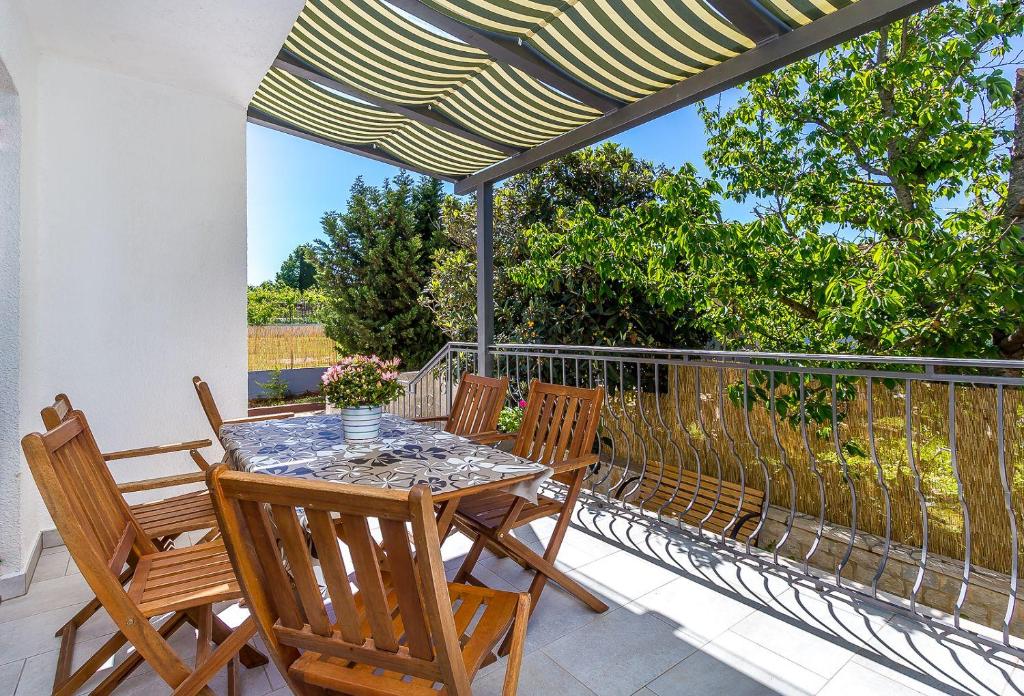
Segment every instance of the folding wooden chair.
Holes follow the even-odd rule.
[[[198,376],[194,376],[192,381],[201,405],[215,435],[219,438],[219,432],[222,425],[288,418],[293,417],[294,413],[280,413],[232,419],[224,420],[221,415],[208,384]]]
[[[118,491],[128,493],[189,484],[202,483],[203,489],[159,500],[129,506],[131,513],[146,534],[159,550],[167,550],[173,547],[174,540],[183,533],[211,529],[201,541],[212,541],[219,533],[211,501],[205,485],[205,470],[210,466],[197,448],[213,446],[209,438],[173,444],[104,453],[102,457],[106,462],[177,452],[187,450],[201,470],[197,472],[118,484]],[[78,629],[101,608],[100,601],[94,598],[84,606],[56,632],[55,636],[61,639],[58,671],[55,677],[55,685],[69,675],[72,652]],[[52,430],[71,417],[74,411],[68,396],[62,393],[56,396],[53,405],[43,408],[40,414],[46,429]],[[128,582],[134,569],[134,557],[130,557],[126,568],[120,575],[122,586]]]
[[[123,494],[191,484],[203,484],[203,490],[190,492],[160,500],[137,504],[130,507],[132,515],[138,521],[146,535],[153,540],[160,549],[167,549],[175,538],[186,532],[195,531],[216,527],[216,519],[208,493],[205,487],[205,472],[210,466],[198,449],[212,446],[211,440],[204,439],[179,443],[103,453],[102,457],[107,462],[187,451],[200,471],[118,484],[118,490]],[[63,393],[56,396],[53,405],[43,408],[40,413],[45,428],[51,430],[57,427],[74,412],[69,397]]]
[[[504,439],[512,439],[514,435],[497,432],[498,420],[505,401],[509,385],[509,378],[491,378],[470,374],[464,374],[459,383],[449,415],[413,418],[417,422],[435,422],[444,421],[444,431],[463,436],[484,444],[492,444]]]
[[[405,492],[235,472],[222,465],[210,472],[210,486],[228,550],[266,646],[294,694],[308,695],[335,692],[357,696],[461,696],[471,694],[470,681],[504,634],[511,629],[511,651],[504,682],[504,696],[515,695],[529,610],[529,595],[446,583],[431,495],[426,485]],[[297,509],[301,508],[318,555],[329,602],[323,598]],[[339,515],[351,561],[349,565],[340,551],[333,515]],[[369,521],[378,519],[386,567],[377,555]]]
[[[603,388],[585,389],[548,384],[533,380],[523,421],[512,451],[516,455],[550,466],[556,471],[553,479],[567,486],[563,500],[541,495],[536,505],[504,492],[485,492],[463,498],[456,512],[456,526],[476,539],[456,576],[456,582],[474,581],[472,571],[486,545],[494,545],[514,560],[536,573],[529,590],[534,608],[548,579],[552,580],[597,612],[607,611],[607,605],[554,565],[588,467],[598,462],[597,455],[591,453],[600,419],[604,393]],[[508,532],[547,516],[557,516],[557,522],[543,555],[539,555]]]
[[[72,410],[57,427],[44,434],[32,433],[22,440],[23,449],[38,488],[58,530],[78,568],[119,630],[72,674],[73,641],[62,641],[52,694],[73,694],[128,641],[136,648],[99,683],[91,693],[108,693],[145,659],[177,694],[213,694],[205,684],[229,662],[229,691],[235,693],[235,661],[243,650],[247,667],[266,663],[266,658],[246,644],[256,630],[251,618],[232,631],[212,613],[213,603],[242,598],[222,541],[162,552],[144,532],[116,486],[82,412]],[[166,638],[187,622],[198,628],[196,668],[190,668],[168,645]],[[124,566],[134,565],[128,588],[124,588]],[[158,628],[149,619],[170,615]]]

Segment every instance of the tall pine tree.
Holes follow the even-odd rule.
[[[433,322],[431,312],[420,304],[419,296],[429,276],[433,251],[446,243],[439,230],[439,213],[443,196],[440,182],[424,177],[416,182],[404,172],[379,187],[369,186],[359,177],[352,186],[347,208],[344,212],[327,211],[321,220],[325,240],[318,241],[319,284],[327,298],[326,333],[344,353],[374,353],[384,358],[399,357],[407,368],[418,368],[444,344],[444,338]]]

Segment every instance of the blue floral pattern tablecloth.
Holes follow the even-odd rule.
[[[499,480],[519,478],[532,473],[535,477],[511,485],[506,491],[535,503],[539,487],[554,473],[550,468],[424,424],[385,414],[382,422],[380,439],[367,442],[346,442],[339,415],[319,415],[223,425],[219,434],[229,464],[239,470],[390,489],[407,489],[420,484],[428,484],[434,496]]]

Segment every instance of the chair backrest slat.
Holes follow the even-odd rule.
[[[403,621],[407,644],[411,655],[418,658],[429,660],[434,658],[415,571],[413,556],[406,527],[403,522],[382,519],[380,523],[383,540],[383,549],[389,561],[392,582]]]
[[[306,551],[306,546],[301,526],[294,507],[279,505],[271,505],[271,512],[280,540],[290,564],[292,578],[304,612],[304,617],[314,633],[323,636],[329,636],[331,632],[330,624],[309,555]]]
[[[380,566],[366,517],[342,514],[340,519],[354,566],[357,587],[359,587],[366,619],[370,627],[372,636],[377,647],[388,652],[397,652],[399,645],[390,614]]]
[[[360,644],[364,643],[364,637],[360,624],[346,565],[339,548],[335,525],[329,514],[320,511],[306,510],[307,520],[313,543],[318,552],[318,556],[325,581],[343,639],[349,643]]]
[[[194,376],[193,381],[194,387],[205,414],[215,434],[219,435],[220,428],[223,424],[223,420],[208,384],[198,376]]]
[[[505,378],[491,378],[470,374],[463,374],[452,405],[451,412],[445,426],[446,431],[459,435],[472,435],[495,430],[508,390],[509,379]]]
[[[284,673],[302,650],[313,650],[327,656],[356,661],[361,665],[444,683],[452,694],[468,694],[468,679],[458,643],[429,490],[424,486],[406,492],[354,487],[231,471],[222,466],[212,470],[209,479],[225,542],[261,633]],[[330,605],[317,584],[297,510],[306,517],[306,525],[320,563]],[[280,547],[274,543],[271,524],[281,539]],[[342,555],[339,539],[343,541],[349,556]],[[370,530],[379,527],[379,539]]]
[[[520,430],[513,448],[513,454],[548,465],[556,465],[564,460],[583,456],[592,450],[600,419],[605,390],[600,387],[588,389],[549,384],[534,380],[530,387],[528,401]]]
[[[98,558],[113,580],[119,574],[133,550],[145,553],[157,551],[150,541],[142,534],[105,463],[84,415],[79,411],[58,413],[55,408],[49,419],[58,418],[58,425],[44,434],[35,433],[27,436],[23,442],[33,475],[50,512],[76,562]]]

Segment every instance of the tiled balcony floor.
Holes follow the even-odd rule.
[[[826,596],[682,535],[656,531],[642,521],[593,506],[581,504],[559,560],[581,582],[606,599],[610,611],[598,616],[554,586],[548,587],[531,622],[519,693],[525,696],[648,696],[788,694],[871,694],[881,696],[912,694],[1024,694],[1024,672],[1019,661],[1004,654],[985,654],[963,638],[945,637],[921,624],[841,596]],[[49,694],[58,646],[53,633],[91,594],[63,548],[45,551],[29,595],[0,604],[0,696]],[[476,575],[495,586],[525,589],[530,577],[510,561],[489,556],[482,560]],[[288,693],[274,667],[241,670],[245,692],[251,696]],[[115,630],[107,617],[95,617],[79,631],[77,658],[82,659]],[[168,691],[145,665],[115,693],[149,695]],[[485,668],[473,683],[475,695],[500,694],[504,660]],[[456,535],[443,548],[452,574],[469,542]],[[552,522],[543,520],[519,535],[534,546],[545,542]],[[194,651],[194,635],[185,627],[171,640],[185,657]],[[213,690],[224,693],[223,673]]]

